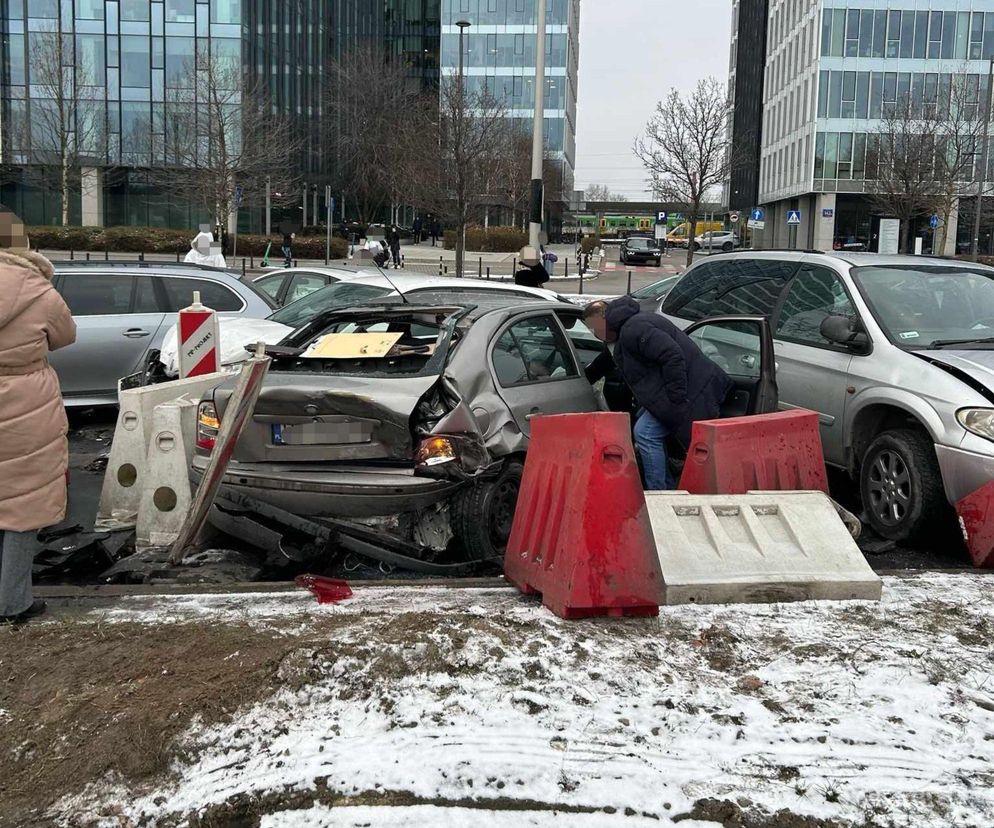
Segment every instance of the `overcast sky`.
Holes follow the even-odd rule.
[[[591,183],[603,184],[633,200],[647,200],[650,194],[644,190],[644,170],[631,151],[633,140],[644,128],[657,103],[674,86],[682,90],[692,88],[700,78],[714,75],[723,83],[727,80],[732,0],[581,0],[580,51],[578,102],[576,189],[581,190]]]

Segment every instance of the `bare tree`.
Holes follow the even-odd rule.
[[[418,148],[408,154],[408,158],[416,158],[418,166],[417,175],[408,175],[416,202],[426,209],[448,218],[456,229],[456,273],[462,276],[465,253],[465,230],[473,212],[488,201],[492,194],[499,191],[506,166],[506,155],[512,145],[513,127],[503,104],[485,89],[477,92],[467,90],[457,77],[451,76],[443,79],[437,104],[430,100],[423,100],[417,116],[417,127],[406,134],[418,142]]]
[[[728,134],[726,121],[728,102],[725,90],[714,77],[698,81],[695,90],[685,97],[673,88],[664,102],[660,101],[642,136],[635,140],[634,151],[649,173],[652,189],[660,193],[663,198],[683,206],[690,224],[690,238],[694,239],[701,207],[711,193],[722,184],[730,169],[739,163]],[[692,243],[688,245],[687,264],[692,263],[694,252]]]
[[[83,53],[75,51],[73,38],[60,29],[53,32],[37,33],[32,41],[29,60],[30,76],[33,89],[31,105],[31,126],[34,160],[52,173],[61,198],[61,224],[68,225],[70,197],[81,181],[81,168],[86,164],[101,164],[106,162],[106,120],[102,95],[99,88],[102,84],[96,74],[104,70]]]
[[[288,194],[299,184],[295,163],[303,143],[294,131],[289,117],[275,108],[263,83],[247,80],[239,61],[209,52],[205,46],[185,68],[182,79],[169,90],[166,106],[165,138],[161,161],[152,167],[152,176],[177,197],[201,205],[224,232],[236,205],[236,188],[240,187],[244,195],[260,196],[268,178],[273,192]]]
[[[591,184],[587,186],[584,194],[586,200],[590,201],[605,202],[624,202],[629,201],[627,197],[619,193],[615,193],[610,190],[608,186],[599,184]]]
[[[982,115],[979,105],[979,76],[963,72],[953,75],[948,98],[937,98],[931,101],[905,95],[898,101],[885,103],[879,128],[868,137],[866,166],[867,187],[872,205],[878,212],[901,220],[901,252],[911,252],[910,234],[914,220],[935,213],[942,219],[943,233],[938,249],[943,249],[950,219],[959,197],[970,189],[982,134]]]
[[[394,214],[409,186],[405,176],[405,157],[412,147],[407,135],[415,126],[417,119],[410,117],[412,100],[406,68],[402,63],[391,59],[383,49],[361,45],[328,65],[325,106],[328,129],[327,145],[335,149],[333,165],[337,189],[350,198],[363,222],[371,221],[388,200]]]

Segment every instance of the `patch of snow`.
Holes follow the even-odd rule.
[[[119,799],[128,818],[156,823],[243,795],[316,790],[317,780],[337,797],[401,791],[421,802],[518,800],[523,810],[493,817],[522,825],[530,803],[646,813],[661,827],[707,798],[739,802],[739,806],[890,826],[994,826],[994,718],[983,703],[994,694],[994,615],[989,576],[930,574],[885,580],[883,602],[821,602],[664,608],[658,619],[561,620],[511,589],[358,588],[352,601],[320,606],[307,594],[162,597],[93,613],[94,619],[162,623],[191,621],[318,624],[334,615],[336,624],[321,627],[321,660],[305,647],[306,681],[288,681],[283,689],[221,726],[191,729],[185,741],[191,760],[175,767],[177,781],[139,793],[98,785],[62,802],[63,816]],[[370,807],[372,825],[446,825],[412,807]],[[301,811],[269,815],[263,825],[357,824],[353,821],[300,823]],[[363,803],[314,815],[363,821]],[[595,825],[571,813],[568,825]],[[286,678],[300,678],[286,659]]]

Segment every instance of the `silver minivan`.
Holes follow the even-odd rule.
[[[869,523],[883,537],[903,542],[941,524],[951,505],[994,478],[994,269],[968,262],[911,256],[752,250],[708,258],[687,270],[662,301],[661,312],[683,327],[709,316],[739,314],[769,316],[773,332],[781,410],[798,407],[818,411],[826,462],[847,471],[857,480]]]

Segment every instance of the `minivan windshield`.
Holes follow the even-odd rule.
[[[381,286],[349,282],[339,282],[319,289],[284,307],[269,316],[269,320],[283,324],[295,329],[300,328],[323,311],[351,306],[364,300],[387,295],[392,292],[390,288]]]
[[[984,268],[972,269],[924,265],[919,266],[890,265],[853,268],[852,275],[878,322],[895,344],[910,349],[950,347],[994,347],[994,270]]]

